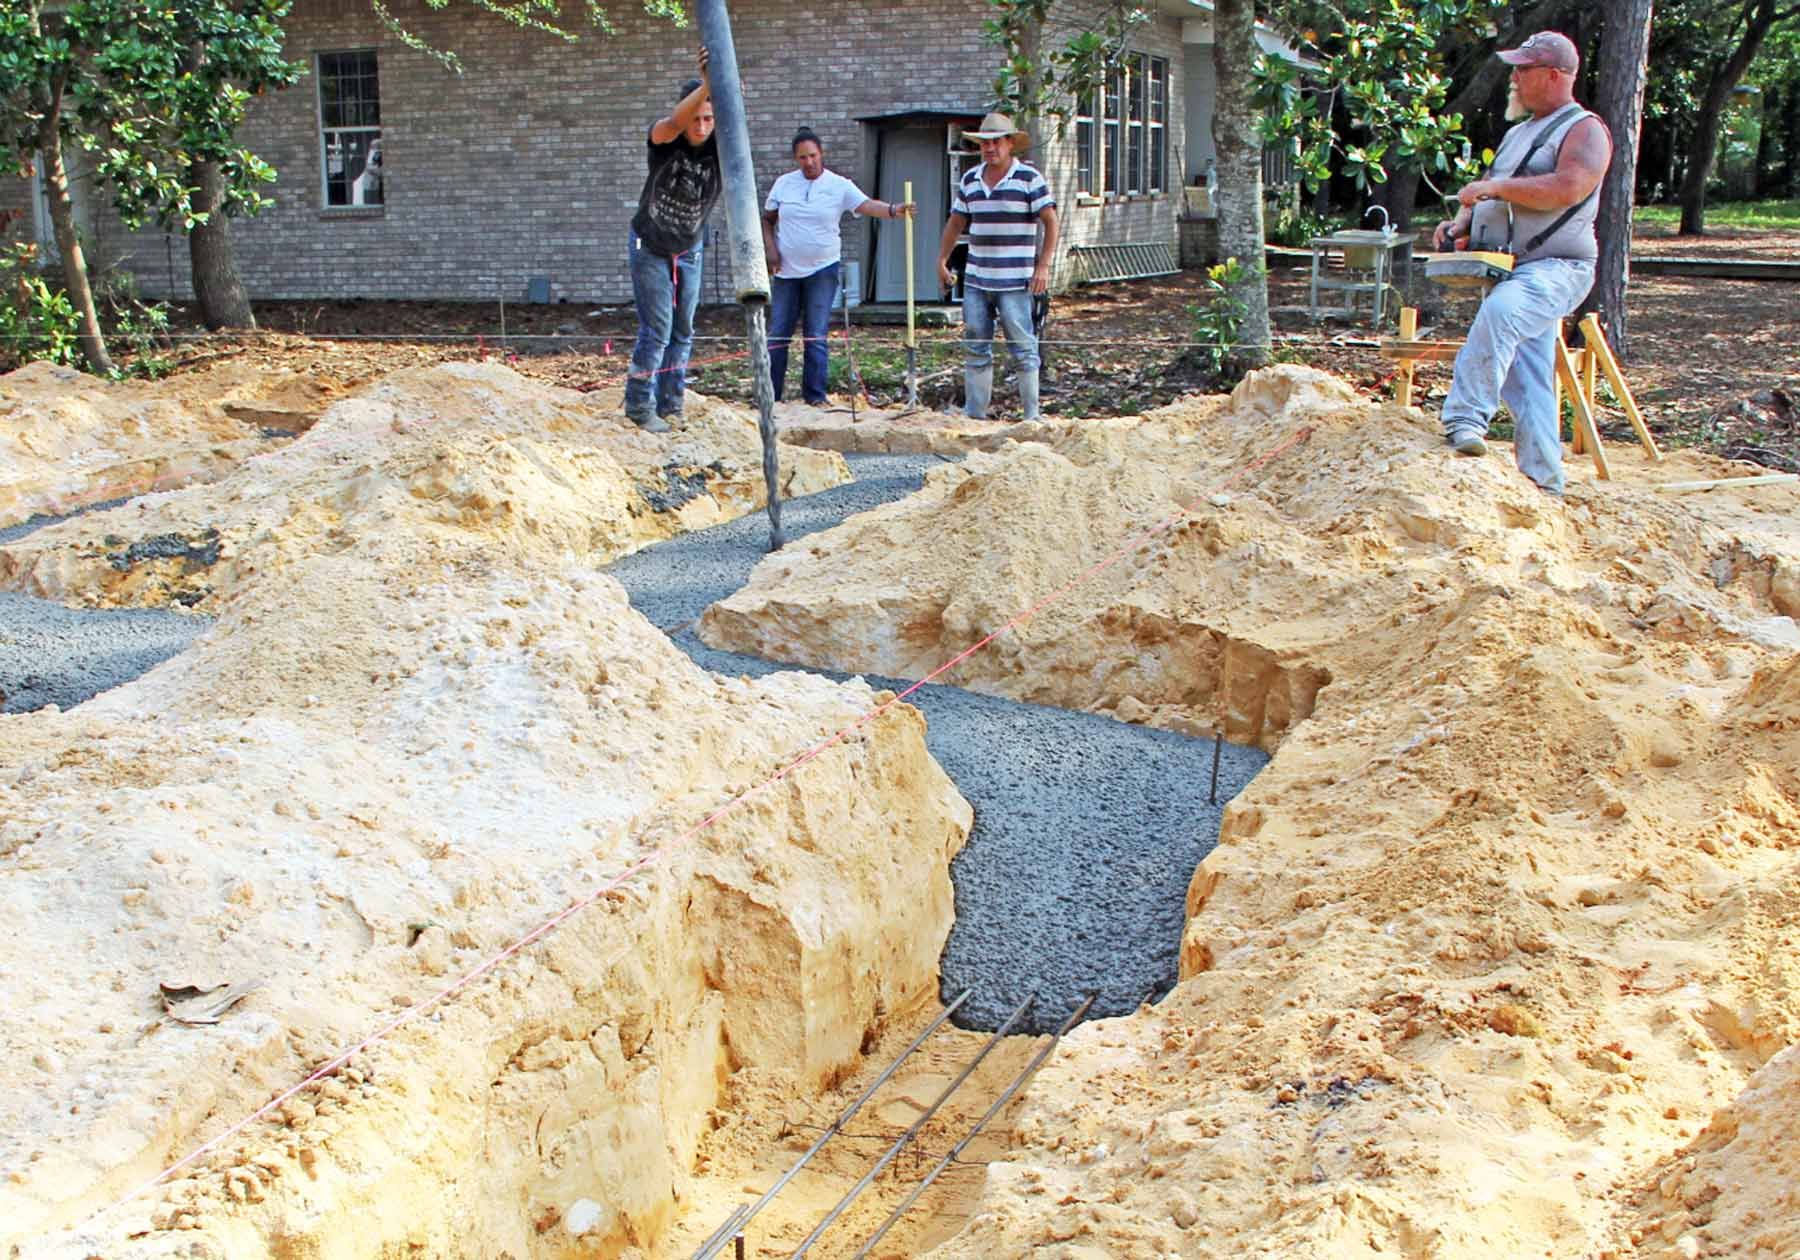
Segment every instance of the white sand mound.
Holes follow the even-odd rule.
[[[917,677],[1093,569],[1093,576],[957,668],[950,680],[997,693],[1261,742],[1276,757],[1228,812],[1221,844],[1194,876],[1180,985],[1156,1010],[1079,1030],[1031,1090],[1015,1157],[993,1167],[968,1229],[933,1255],[1435,1256],[1582,1255],[1621,1245],[1632,1227],[1617,1205],[1743,1092],[1769,1057],[1799,1039],[1800,679],[1800,519],[1792,486],[1661,496],[1652,483],[1724,475],[1732,466],[1687,453],[1651,467],[1635,449],[1613,448],[1614,482],[1599,483],[1577,462],[1566,501],[1544,496],[1516,472],[1504,446],[1486,460],[1454,457],[1420,413],[1366,404],[1322,373],[1280,367],[1248,379],[1229,403],[1180,404],[1130,424],[1065,426],[1049,445],[1015,445],[935,474],[925,491],[766,558],[747,588],[708,611],[702,629],[712,644],[846,670]],[[1731,1220],[1772,1219],[1786,1190],[1748,1180]],[[1752,1236],[1728,1231],[1706,1244],[1723,1256]],[[1175,521],[1136,550],[1120,550],[1138,532]]]
[[[554,562],[567,558],[598,564],[672,534],[732,519],[764,503],[760,445],[753,419],[739,410],[693,396],[684,427],[666,435],[646,435],[622,417],[619,390],[584,394],[531,381],[499,364],[457,363],[397,372],[334,403],[299,438],[235,465],[216,487],[144,495],[119,509],[72,519],[0,548],[0,586],[73,603],[151,605],[175,602],[205,610],[249,572],[274,573],[294,558],[342,548],[366,557],[463,540],[479,541],[498,564]],[[804,495],[850,479],[840,455],[782,447],[783,493]],[[125,422],[120,412],[94,407],[95,439]]]
[[[347,393],[351,385],[330,375],[258,370],[224,364],[162,381],[113,383],[75,370],[39,362],[0,377],[0,528],[39,514],[60,515],[109,500],[215,479],[242,461],[274,449],[311,425],[329,403]]]
[[[502,368],[449,367],[391,379],[335,406],[295,444],[207,485],[42,531],[32,561],[72,601],[153,598],[82,553],[113,534],[216,528],[220,558],[194,578],[217,622],[183,655],[75,710],[0,718],[0,968],[8,993],[0,1024],[0,1253],[56,1256],[565,1255],[574,1205],[592,1249],[653,1245],[677,1209],[701,1132],[731,1070],[750,1066],[809,1094],[858,1062],[864,1045],[935,997],[936,961],[953,912],[946,865],[968,832],[970,809],[925,751],[920,715],[900,705],[688,841],[693,824],[877,704],[869,688],[786,674],[753,683],[701,672],[636,613],[594,563],[653,536],[754,503],[741,418],[705,407],[675,439],[604,433],[578,397],[530,386]],[[108,1204],[358,1039],[423,1004],[485,959],[640,862],[640,874],[165,1188],[109,1211]],[[185,1026],[162,1016],[157,985],[261,983],[215,1025]],[[645,504],[676,486],[673,469],[694,471],[696,497],[660,513]],[[795,459],[796,477],[842,475],[837,456]]]

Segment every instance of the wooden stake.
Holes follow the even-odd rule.
[[[1396,380],[1395,392],[1396,402],[1403,407],[1412,406],[1412,399],[1415,363],[1414,359],[1402,359],[1399,364]],[[1399,317],[1398,335],[1401,342],[1411,342],[1416,339],[1418,326],[1418,309],[1410,306],[1402,306]]]
[[[1766,475],[1664,483],[1654,486],[1657,491],[1668,493],[1690,493],[1728,487],[1800,483],[1800,474],[1781,473]]]
[[[1591,414],[1598,413],[1597,394],[1598,361],[1591,347],[1584,347],[1580,352],[1580,362],[1583,393]]]
[[[1562,420],[1564,394],[1561,375],[1553,370],[1553,412],[1559,440]],[[1570,450],[1572,455],[1577,456],[1583,453],[1581,432],[1579,424],[1572,424],[1572,430]],[[1560,341],[1560,330],[1558,336]]]
[[[1664,458],[1645,422],[1606,339],[1596,313],[1590,313],[1579,324],[1590,353],[1595,355],[1625,414],[1650,458],[1655,462],[1661,462]]]
[[[1596,429],[1592,413],[1587,406],[1568,346],[1564,343],[1559,328],[1553,346],[1557,379],[1572,399],[1575,415],[1576,431],[1594,462],[1598,479],[1611,480],[1610,468]]]

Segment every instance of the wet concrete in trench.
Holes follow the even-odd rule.
[[[1089,1018],[1124,1014],[1166,993],[1176,980],[1187,885],[1197,863],[1216,844],[1221,810],[1269,759],[1259,749],[1223,745],[1216,806],[1208,801],[1214,747],[1212,742],[1078,712],[1010,701],[932,683],[908,698],[928,716],[928,747],[976,810],[971,840],[952,864],[957,916],[940,967],[945,999],[969,986],[975,991],[954,1021],[965,1028],[992,1030],[1030,993],[1037,998],[1017,1032],[1053,1031],[1089,992],[1099,994]],[[702,666],[722,673],[760,675],[797,667],[707,648],[691,628],[706,607],[742,587],[768,543],[768,518],[762,512],[664,542],[616,562],[608,571],[626,587],[634,605]],[[849,456],[856,482],[783,505],[783,527],[790,542],[916,490],[933,456]],[[864,675],[874,685],[903,691],[911,681]]]

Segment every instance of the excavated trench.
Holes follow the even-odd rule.
[[[1164,995],[1176,983],[1186,894],[1192,871],[1217,841],[1222,810],[1269,759],[1260,749],[1192,737],[1066,709],[1020,702],[930,683],[907,698],[928,717],[927,746],[976,810],[970,841],[952,863],[956,916],[941,963],[943,995],[974,990],[955,1018],[961,1027],[991,1031],[1027,996],[1037,995],[1020,1031],[1051,1032],[1087,994],[1098,995],[1089,1018],[1121,1015]],[[697,663],[719,673],[761,676],[796,666],[707,647],[694,628],[704,610],[740,589],[767,548],[767,524],[759,514],[669,540],[616,562],[608,571],[625,586],[635,607],[661,628]],[[856,481],[785,505],[783,519],[791,549],[804,537],[917,490],[933,456],[850,456]],[[900,692],[913,680],[863,675],[873,685]],[[843,672],[812,670],[842,680]]]
[[[396,1201],[416,1201],[448,1174],[480,1116],[533,1108],[540,1092],[619,1100],[616,1120],[553,1109],[535,1119],[536,1151],[481,1158],[462,1195],[466,1204],[492,1194],[495,1203],[452,1231],[460,1239],[514,1239],[509,1204],[524,1195],[538,1239],[525,1252],[560,1255],[545,1232],[591,1195],[598,1153],[540,1163],[561,1141],[580,1142],[600,1123],[632,1142],[666,1129],[673,1163],[620,1171],[642,1203],[619,1191],[604,1220],[605,1247],[658,1234],[671,1222],[667,1189],[700,1141],[694,1117],[731,1100],[709,1098],[715,1071],[796,1064],[801,1088],[819,1093],[840,1079],[859,1036],[870,1063],[916,1013],[916,987],[880,975],[929,975],[930,957],[910,958],[934,922],[929,889],[863,890],[859,901],[894,921],[869,953],[834,959],[832,940],[812,941],[790,909],[765,904],[756,873],[742,886],[716,881],[716,904],[680,903],[677,885],[655,889],[647,913],[693,948],[669,953],[668,977],[632,975],[629,996],[575,985],[558,1014],[500,1028],[501,1013],[450,1012],[480,1065],[421,1059],[394,1078],[416,1092],[435,1074],[493,1073],[495,1093],[442,1102],[432,1132],[360,1137],[366,1169],[386,1169]],[[926,685],[908,698],[927,717],[926,747],[975,810],[967,845],[891,842],[901,879],[942,880],[929,866],[932,848],[950,852],[955,915],[938,967],[943,994],[973,990],[956,1019],[965,1029],[991,1030],[1027,995],[1036,1001],[1015,1032],[1051,1031],[1089,994],[1092,1018],[1128,1013],[1175,985],[1190,876],[1218,838],[1221,811],[1269,759],[1261,749],[943,685]],[[74,611],[23,595],[0,594],[0,696],[8,712],[77,704],[183,652],[212,620],[172,611]],[[658,543],[611,565],[634,605],[700,667],[728,677],[766,678],[802,667],[707,647],[695,631],[702,612],[742,587],[765,550],[766,526],[760,514]],[[246,1213],[221,1228],[244,1247],[273,1236],[254,1208],[290,1165],[316,1181],[328,1164],[307,1162],[312,1110],[282,1113],[293,1139],[187,1185],[149,1216],[156,1230],[200,1227],[217,1201],[236,1199]],[[864,511],[912,494],[935,456],[852,456],[855,482],[788,502],[788,545]],[[407,923],[395,946],[386,923],[361,911],[372,948],[404,970],[415,952],[433,988],[450,952],[461,967],[491,945]],[[293,1235],[324,1238],[367,1202],[336,1170],[319,1190],[324,1207]],[[668,981],[704,981],[693,997],[704,1018],[663,1026],[682,1003],[643,1017],[626,1010]],[[429,1249],[446,1245],[447,1230],[383,1219],[375,1233]],[[574,976],[595,944],[585,938],[555,949],[550,974]],[[774,948],[766,959],[732,958],[749,914]],[[542,631],[514,624],[515,645],[487,634],[497,662],[517,657]],[[533,997],[546,972],[527,967],[527,982],[502,982],[503,1007]],[[278,596],[265,606],[252,598],[235,632],[282,614]],[[288,1036],[303,1062],[314,1062],[336,1033],[298,1041]],[[622,1048],[595,1068],[581,1053],[611,1038]],[[273,1086],[292,1078],[279,1051],[265,1048]],[[852,800],[844,807],[859,835],[879,832]],[[897,761],[880,790],[911,790]],[[908,680],[862,675],[872,687],[904,690]],[[48,522],[35,519],[0,536],[7,543]],[[229,894],[264,909],[247,880]],[[808,884],[793,896],[808,906],[822,901]],[[809,667],[802,672],[842,680],[844,673]],[[767,993],[770,976],[795,992]],[[792,841],[812,853],[818,836]]]

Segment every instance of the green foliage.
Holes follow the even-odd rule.
[[[1285,200],[1265,217],[1265,236],[1270,243],[1290,247],[1304,247],[1314,238],[1327,233],[1333,225],[1326,217],[1307,208]]]
[[[1038,39],[1055,0],[988,0],[993,15],[983,24],[984,39],[1001,50],[1002,64],[994,83],[995,101],[1015,119],[1054,118],[1059,135],[1065,131],[1080,101],[1089,99],[1104,85],[1108,73],[1118,65],[1132,30],[1152,17],[1151,9],[1118,0],[1109,5],[1096,28],[1081,31],[1061,45],[1044,49]]]
[[[1477,177],[1478,167],[1462,156],[1462,118],[1442,112],[1450,91],[1441,51],[1448,39],[1482,25],[1506,7],[1503,0],[1283,0],[1272,8],[1271,20],[1319,70],[1304,72],[1286,59],[1264,55],[1255,68],[1258,102],[1265,110],[1263,133],[1266,142],[1301,141],[1299,168],[1306,184],[1316,188],[1336,171],[1349,174],[1360,190],[1386,181],[1388,169],[1417,168],[1426,182],[1435,188],[1434,173],[1458,184]],[[1333,112],[1340,104],[1351,117],[1350,135],[1341,137],[1333,127]]]
[[[467,5],[493,15],[521,29],[532,30],[568,42],[576,42],[581,36],[563,16],[564,0],[460,0]],[[392,12],[385,0],[370,0],[371,8],[383,24],[403,44],[436,60],[446,68],[456,73],[462,70],[460,58],[453,50],[437,48],[406,27]],[[643,0],[644,11],[683,29],[689,24],[683,0]],[[596,0],[576,0],[570,7],[577,10],[591,28],[604,34],[612,34],[615,30],[604,6]],[[425,0],[426,6],[433,11],[442,11],[457,0]]]
[[[259,189],[276,177],[272,167],[233,142],[247,103],[254,95],[294,83],[304,67],[282,59],[283,27],[292,0],[187,0],[150,4],[140,0],[75,0],[52,12],[34,0],[0,0],[0,164],[25,177],[31,173],[46,125],[60,132],[65,150],[82,149],[93,155],[95,170],[128,227],[151,221],[185,230],[205,218],[194,210],[189,168],[198,161],[219,162],[225,182],[225,210],[231,214],[254,213],[268,204]]]
[[[1724,203],[1707,208],[1708,222],[1716,225],[1745,228],[1761,228],[1800,231],[1800,200],[1765,200]],[[1673,227],[1679,224],[1680,210],[1677,206],[1641,205],[1633,212],[1639,222]]]
[[[80,366],[79,315],[66,292],[43,266],[37,244],[13,241],[0,254],[0,370],[10,371],[30,362],[45,361],[65,366]],[[173,360],[168,356],[170,319],[168,305],[140,300],[129,277],[121,273],[109,277],[110,290],[104,300],[108,335],[123,344],[128,356],[113,376],[159,378],[172,370]]]
[[[43,360],[66,366],[75,366],[79,353],[77,312],[64,291],[48,282],[40,267],[36,244],[14,241],[0,252],[0,370],[10,371],[28,362]]]
[[[174,362],[167,352],[170,348],[170,317],[168,305],[162,302],[147,302],[139,298],[135,280],[129,273],[115,272],[108,276],[108,289],[104,299],[109,325],[109,337],[122,344],[126,353],[113,375],[116,379],[132,377],[159,379],[173,370]]]
[[[1205,285],[1206,301],[1188,306],[1194,322],[1195,353],[1211,374],[1229,385],[1239,373],[1231,370],[1239,359],[1237,342],[1249,307],[1241,293],[1246,287],[1261,280],[1264,274],[1261,266],[1246,267],[1234,256],[1207,269]]]

